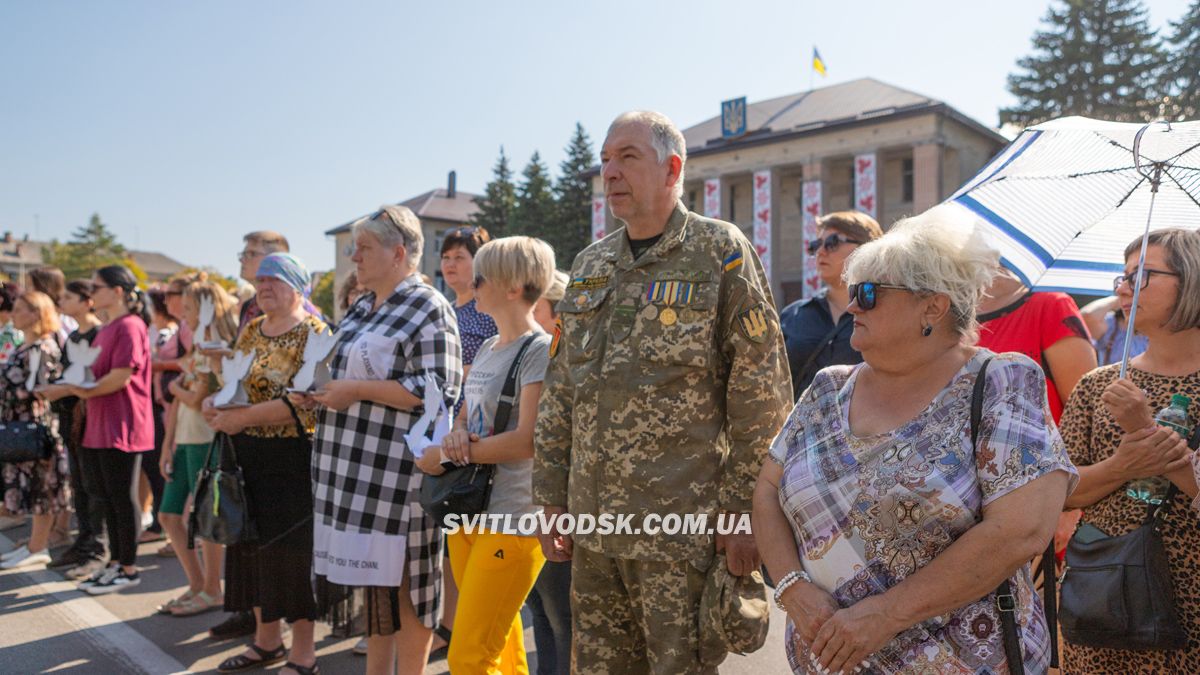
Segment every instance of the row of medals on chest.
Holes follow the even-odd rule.
[[[664,306],[661,310],[652,302],[648,302],[641,312],[646,321],[653,321],[656,317],[663,326],[671,326],[680,321],[686,323],[696,320],[698,312],[685,306],[678,311],[671,305],[676,304],[677,299],[669,296],[673,294],[668,293],[663,299]],[[581,308],[591,300],[591,293],[586,291],[579,294],[574,301],[576,306]]]

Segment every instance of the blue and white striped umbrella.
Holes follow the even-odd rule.
[[[1032,289],[1106,295],[1113,291],[1113,278],[1123,272],[1125,247],[1145,233],[1148,221],[1151,230],[1176,227],[1200,228],[1200,122],[1149,125],[1107,122],[1071,116],[1029,128],[947,201],[972,213],[984,232],[991,235],[1002,256],[1002,263]],[[1160,179],[1151,219],[1151,194],[1156,170]],[[1135,164],[1134,147],[1141,129],[1146,128],[1138,146],[1140,161]]]

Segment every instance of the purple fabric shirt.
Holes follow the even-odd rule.
[[[87,422],[83,440],[83,446],[90,448],[114,448],[127,452],[142,452],[154,449],[154,431],[151,383],[151,348],[147,328],[141,319],[133,315],[126,315],[100,328],[91,346],[102,348],[91,368],[97,381],[114,369],[131,368],[133,373],[127,385],[121,389],[108,395],[86,399]]]

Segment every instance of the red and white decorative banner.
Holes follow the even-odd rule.
[[[809,243],[817,239],[819,234],[817,220],[822,213],[822,185],[820,180],[810,180],[802,183],[802,251],[807,252]],[[804,277],[803,298],[809,298],[816,294],[822,287],[822,282],[817,271],[815,257],[806,257],[804,267]]]
[[[855,208],[869,215],[873,218],[877,218],[877,159],[875,153],[869,153],[856,156],[854,161],[855,199]]]
[[[594,196],[592,202],[592,215],[591,219],[592,235],[592,241],[598,241],[606,236],[606,199],[602,196]]]
[[[753,178],[754,195],[753,242],[759,257],[762,263],[768,280],[771,280],[771,241],[772,227],[771,170],[763,170],[754,173]]]
[[[706,179],[704,185],[703,213],[707,218],[721,218],[721,180],[717,178],[715,179]]]

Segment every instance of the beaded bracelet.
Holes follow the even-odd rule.
[[[786,610],[782,601],[782,594],[791,586],[800,581],[812,583],[811,577],[803,570],[794,570],[784,575],[775,588],[774,597],[774,603],[782,610]]]

